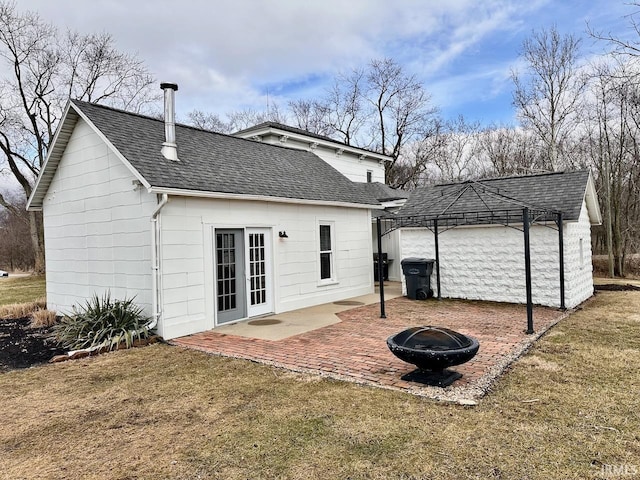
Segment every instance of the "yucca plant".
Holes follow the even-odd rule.
[[[135,339],[141,339],[148,338],[150,333],[147,326],[149,318],[143,315],[142,308],[134,304],[134,298],[122,300],[112,300],[109,290],[101,298],[96,294],[81,307],[74,306],[72,315],[65,315],[59,323],[54,326],[57,341],[67,348],[74,350],[90,348],[105,348],[112,350],[124,341],[127,348],[131,347]]]

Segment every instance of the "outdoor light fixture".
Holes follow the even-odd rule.
[[[279,237],[282,238],[288,238],[288,236],[286,232],[287,231],[279,231]]]

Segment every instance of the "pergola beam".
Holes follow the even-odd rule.
[[[530,228],[529,215],[529,210],[526,206],[522,211],[522,215],[524,238],[525,275],[525,279],[527,318],[527,327],[526,334],[534,334],[533,323],[533,314],[532,291],[531,268],[530,243],[529,226]]]
[[[527,309],[527,334],[534,334],[531,268],[530,233],[530,227],[533,223],[544,225],[548,223],[556,223],[559,234],[559,251],[560,291],[561,309],[565,308],[563,221],[562,212],[532,206],[497,192],[483,192],[494,198],[513,203],[520,203],[521,208],[499,208],[491,209],[487,203],[480,197],[479,192],[472,188],[487,208],[487,210],[451,212],[452,208],[471,186],[466,184],[460,191],[456,192],[455,197],[440,214],[432,215],[414,215],[385,217],[385,232],[382,231],[382,220],[380,216],[376,219],[378,239],[378,267],[380,290],[381,318],[386,318],[384,295],[384,282],[382,274],[382,236],[386,235],[397,229],[408,227],[428,228],[433,231],[436,262],[437,299],[441,299],[440,256],[439,247],[439,239],[440,227],[451,228],[461,226],[486,225],[502,225],[520,230],[521,224],[524,237],[525,282]]]
[[[566,310],[565,301],[565,282],[564,259],[563,222],[563,215],[561,211],[557,215],[558,234],[559,242],[559,270],[560,292],[560,307],[562,310]]]
[[[440,265],[439,242],[438,222],[437,218],[433,221],[434,233],[435,252],[436,260],[436,274],[437,292],[437,296],[438,300],[441,300],[441,288]]]
[[[377,238],[378,260],[378,273],[379,289],[381,310],[380,314],[380,318],[386,319],[385,305],[384,290],[384,278],[383,273],[384,271],[383,266],[382,247],[381,218],[377,217],[376,221],[377,229]]]

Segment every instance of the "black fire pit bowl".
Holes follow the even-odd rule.
[[[472,359],[479,350],[479,342],[474,338],[446,328],[427,326],[422,327],[413,327],[393,335],[387,339],[387,344],[392,353],[401,360],[416,365],[417,370],[403,376],[404,380],[443,387],[447,386],[463,376],[459,373],[446,369],[453,366],[462,364]]]

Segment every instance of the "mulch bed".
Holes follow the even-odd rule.
[[[0,372],[29,367],[47,362],[56,355],[64,354],[66,350],[62,348],[51,338],[52,328],[48,327],[40,328],[28,328],[31,320],[28,316],[21,318],[0,320]]]
[[[603,284],[599,285],[595,284],[593,288],[597,291],[640,291],[640,287],[634,285],[628,284]]]

